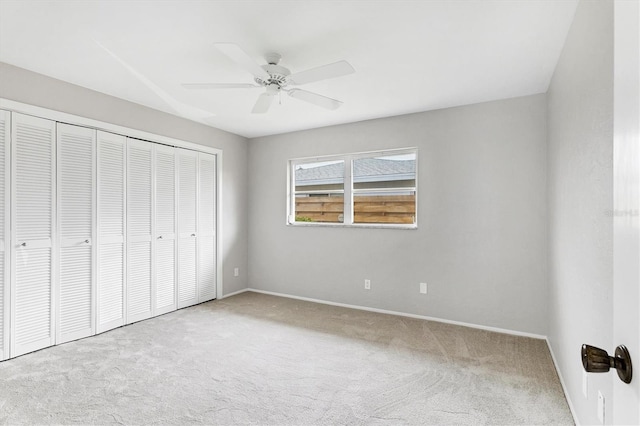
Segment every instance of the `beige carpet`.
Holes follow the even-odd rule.
[[[572,419],[544,341],[431,322],[335,307],[253,293],[248,293],[182,310],[82,340],[47,349],[0,363],[0,424],[253,424],[276,425],[347,424],[353,425],[400,424],[572,424]]]

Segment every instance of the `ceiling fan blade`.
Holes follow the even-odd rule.
[[[244,51],[237,45],[233,43],[214,43],[215,47],[232,60],[241,66],[247,71],[259,78],[267,82],[270,78],[269,74],[259,65]]]
[[[292,74],[288,80],[294,84],[299,85],[347,75],[355,72],[355,69],[346,61],[342,60],[334,63],[318,67]]]
[[[255,114],[258,113],[266,113],[269,109],[272,103],[274,96],[270,94],[265,92],[259,96],[251,112]]]
[[[340,107],[344,103],[340,101],[330,98],[311,92],[299,89],[292,89],[288,91],[289,96],[296,98],[327,109],[334,110]]]
[[[211,117],[215,117],[215,114],[181,102],[174,98],[144,75],[97,40],[93,39],[94,42],[109,55],[119,63],[139,81],[158,96],[172,110],[177,114],[184,117],[196,118],[201,121],[210,119]]]
[[[252,88],[263,87],[256,84],[246,83],[186,83],[181,86],[186,89],[204,90],[215,89],[222,89],[245,88]]]

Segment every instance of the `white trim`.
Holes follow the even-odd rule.
[[[58,122],[93,128],[128,137],[134,139],[140,139],[152,142],[215,154],[223,152],[219,149],[210,147],[148,132],[134,129],[88,118],[23,103],[3,98],[0,98],[0,108],[9,110],[27,115],[35,116]]]
[[[564,394],[565,398],[567,402],[575,424],[577,426],[581,426],[577,416],[576,411],[570,398],[570,393],[569,395],[568,389],[562,376],[561,371],[548,337],[545,338],[545,339],[554,364],[555,369],[562,387]]]
[[[222,296],[217,299],[223,299],[234,296],[250,291],[258,292],[260,292],[255,290],[247,288],[246,288],[239,290],[223,296]]]
[[[356,305],[348,304],[292,295],[281,293],[262,290],[252,288],[248,288],[242,291],[250,291],[269,295],[282,297],[322,304],[347,308],[392,315],[400,316],[437,322],[461,326],[488,331],[510,335],[526,337],[543,340],[547,340],[547,336],[537,334],[506,329],[463,322],[415,314]],[[239,292],[237,292],[224,297],[228,297]]]

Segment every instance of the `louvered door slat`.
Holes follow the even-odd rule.
[[[179,216],[178,227],[181,238],[196,232],[197,208],[197,153],[190,151],[178,149],[179,169]]]
[[[92,266],[93,247],[94,197],[94,158],[96,130],[64,124],[57,124],[58,199],[59,245],[60,249],[59,266],[59,303],[57,313],[57,342],[62,343],[94,334],[93,311],[94,284]]]
[[[216,242],[214,236],[198,236],[198,255],[199,259],[198,264],[199,303],[217,298],[216,297]]]
[[[128,244],[127,255],[127,309],[126,322],[129,323],[148,318],[152,315],[153,307],[151,303],[152,299],[151,255],[152,197],[152,144],[141,140],[127,139],[127,240]]]
[[[127,322],[130,323],[149,317],[151,310],[151,294],[150,290],[151,274],[151,246],[149,242],[134,242],[129,244],[128,257],[128,266],[129,270],[128,281],[128,303]]]
[[[157,145],[154,147],[155,153],[155,259],[155,305],[154,314],[159,315],[176,309],[176,270],[175,266],[176,262],[175,256],[176,248],[175,244],[176,238],[176,181],[175,148]]]
[[[216,158],[214,155],[199,153],[199,202],[198,235],[214,235],[216,226]]]
[[[196,152],[183,149],[176,149],[178,162],[178,235],[179,239],[178,246],[178,307],[181,308],[198,303],[197,260],[197,242],[196,238],[197,216],[197,168],[198,164]]]
[[[111,243],[109,244],[100,244],[98,248],[98,263],[99,267],[98,286],[98,333],[124,324],[124,243]]]
[[[97,331],[102,332],[123,325],[125,316],[124,310],[125,306],[125,206],[126,194],[125,179],[126,141],[125,137],[104,132],[98,132],[98,174],[97,178],[98,198],[98,216],[97,293]]]
[[[5,293],[6,280],[5,279],[5,254],[3,251],[0,255],[0,276],[2,280],[0,288],[0,360],[8,359],[8,348],[4,345],[8,342],[5,336],[8,336],[8,332],[5,328],[9,323],[8,319],[4,317],[9,311],[8,302],[5,307],[5,301],[9,301]]]
[[[151,184],[151,144],[147,142],[133,140],[129,139],[128,144],[128,192],[127,223],[129,236],[138,236],[149,237],[151,233],[151,195],[152,191]]]
[[[54,306],[52,272],[53,260],[52,242],[55,223],[55,122],[14,113],[12,117],[12,163],[13,221],[12,228],[14,247],[13,253],[14,276],[11,293],[12,297],[11,356],[16,356],[51,345],[55,341],[53,332],[54,324],[52,315]]]
[[[58,331],[62,337],[58,343],[92,335],[92,288],[91,284],[92,276],[92,247],[83,245],[78,247],[62,247],[60,255],[60,299]]]
[[[175,233],[175,170],[175,153],[174,148],[161,146],[156,146],[155,150],[156,166],[155,174],[156,178],[156,233],[162,235],[171,234]]]
[[[11,193],[9,185],[10,177],[10,113],[6,111],[0,110],[0,361],[9,357],[9,314],[10,310],[9,291],[9,275],[7,266],[9,262],[9,251],[7,245],[8,239],[10,232],[8,220],[9,214],[9,194]]]
[[[196,238],[181,238],[178,243],[179,263],[178,299],[178,307],[181,308],[197,303],[196,261]]]
[[[198,180],[198,210],[198,271],[199,303],[216,298],[217,271],[216,254],[216,156],[199,152]]]
[[[176,305],[175,300],[175,240],[161,240],[156,242],[156,310],[155,314],[157,315],[175,310]]]

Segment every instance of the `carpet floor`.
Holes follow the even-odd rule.
[[[502,334],[447,324],[361,311],[248,292],[228,298],[188,308],[91,337],[40,351],[0,363],[0,424],[162,424],[359,425],[574,424],[545,341]]]

